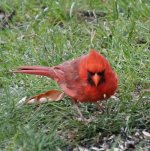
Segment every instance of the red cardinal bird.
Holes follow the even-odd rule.
[[[114,94],[117,88],[118,80],[116,73],[114,72],[106,58],[95,50],[92,49],[89,54],[85,55],[82,56],[72,61],[67,61],[59,65],[52,67],[30,66],[24,66],[19,68],[14,72],[21,73],[30,74],[41,75],[49,77],[54,80],[58,83],[65,93],[67,95],[72,99],[75,104],[77,104],[77,102],[87,102],[96,103],[102,110],[102,108],[97,102],[97,101],[107,99],[112,95]],[[80,111],[78,107],[77,109],[79,113],[81,117],[82,115]]]

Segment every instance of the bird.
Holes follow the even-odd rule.
[[[91,49],[89,53],[81,56],[73,60],[65,61],[64,63],[54,66],[50,67],[38,66],[22,66],[18,68],[18,69],[14,71],[15,73],[30,74],[35,75],[46,76],[57,82],[66,95],[70,97],[81,118],[83,118],[83,116],[78,106],[80,102],[83,103],[87,102],[94,103],[98,106],[99,109],[103,111],[103,107],[97,102],[99,101],[106,100],[112,96],[116,91],[118,87],[118,77],[116,73],[111,66],[108,60],[100,53],[96,50],[95,49]]]

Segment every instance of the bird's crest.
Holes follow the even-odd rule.
[[[96,51],[97,50],[92,49],[88,55],[86,63],[86,66],[87,70],[88,70],[92,72],[100,72],[98,71],[104,70],[105,66],[106,66],[105,63],[106,61],[104,60],[106,60],[101,54]]]

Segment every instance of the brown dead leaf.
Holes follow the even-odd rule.
[[[64,96],[64,92],[56,90],[51,90],[49,91],[48,91],[44,93],[34,96],[30,98],[25,97],[20,100],[17,104],[17,106],[19,106],[24,104],[28,104],[39,103],[37,104],[48,102],[58,101],[62,100],[62,99]]]
[[[49,91],[48,91],[44,93],[37,95],[28,99],[27,99],[26,103],[28,104],[37,103],[42,103],[52,101],[57,101],[61,100],[64,96],[64,92],[63,92],[56,90],[51,90]]]

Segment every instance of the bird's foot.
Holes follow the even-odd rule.
[[[87,123],[87,124],[93,121],[93,118],[89,118],[81,117],[77,117],[76,120],[79,121]]]
[[[79,115],[80,116],[75,119],[78,121],[80,121],[88,123],[92,121],[92,119],[90,118],[88,119],[84,117],[79,107],[79,106],[78,102],[74,102],[74,104],[73,104],[75,109],[76,109]]]
[[[102,114],[106,112],[105,111],[103,107],[102,108],[102,104],[101,106],[98,102],[94,103],[96,104],[98,108],[101,112]]]
[[[74,101],[73,104],[74,108],[76,109],[80,117],[78,118],[83,119],[84,119],[84,117],[81,111],[80,110],[78,102]]]

